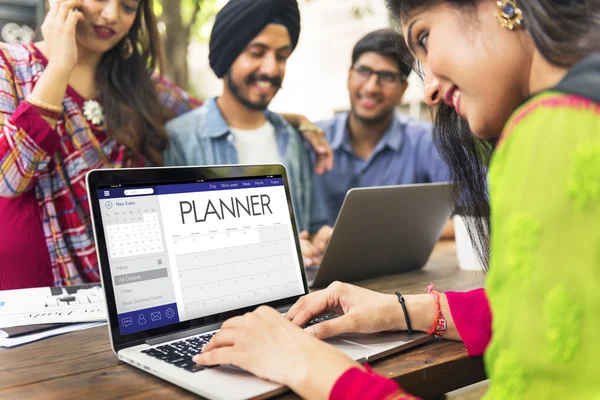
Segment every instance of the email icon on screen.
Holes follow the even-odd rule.
[[[161,315],[160,311],[156,311],[151,313],[151,321],[156,321],[161,320]]]

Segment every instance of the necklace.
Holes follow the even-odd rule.
[[[84,102],[83,109],[84,115],[88,121],[97,126],[102,125],[104,120],[104,115],[102,106],[95,100],[88,100]]]

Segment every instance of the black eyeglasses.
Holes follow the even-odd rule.
[[[390,71],[375,71],[370,68],[363,65],[356,65],[352,67],[352,78],[358,83],[364,83],[368,81],[373,74],[377,75],[378,82],[382,87],[386,87],[390,88],[396,86],[400,82],[406,79],[402,73],[402,75],[398,73]]]

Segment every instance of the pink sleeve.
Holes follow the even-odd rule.
[[[445,292],[452,317],[459,334],[467,349],[469,356],[478,356],[482,355],[491,339],[492,329],[491,330],[492,319],[492,315],[484,289],[478,289],[468,292]]]
[[[355,367],[348,370],[337,380],[329,396],[330,400],[382,400],[386,399],[405,400],[417,400],[419,399],[408,394],[402,390],[396,382],[374,373],[369,366],[365,364],[366,372]]]

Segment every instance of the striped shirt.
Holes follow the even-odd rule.
[[[100,168],[141,167],[147,163],[142,157],[132,157],[128,149],[108,136],[105,130],[90,123],[83,114],[84,99],[70,86],[62,102],[64,110],[58,119],[47,116],[24,100],[32,91],[48,62],[34,45],[11,45],[0,43],[0,225],[0,290],[17,286],[70,285],[96,281],[100,279],[94,243],[84,176],[89,170]],[[163,78],[157,78],[157,93],[161,104],[171,115],[179,115],[199,105],[195,100]],[[40,236],[45,238],[45,255],[43,251]]]

